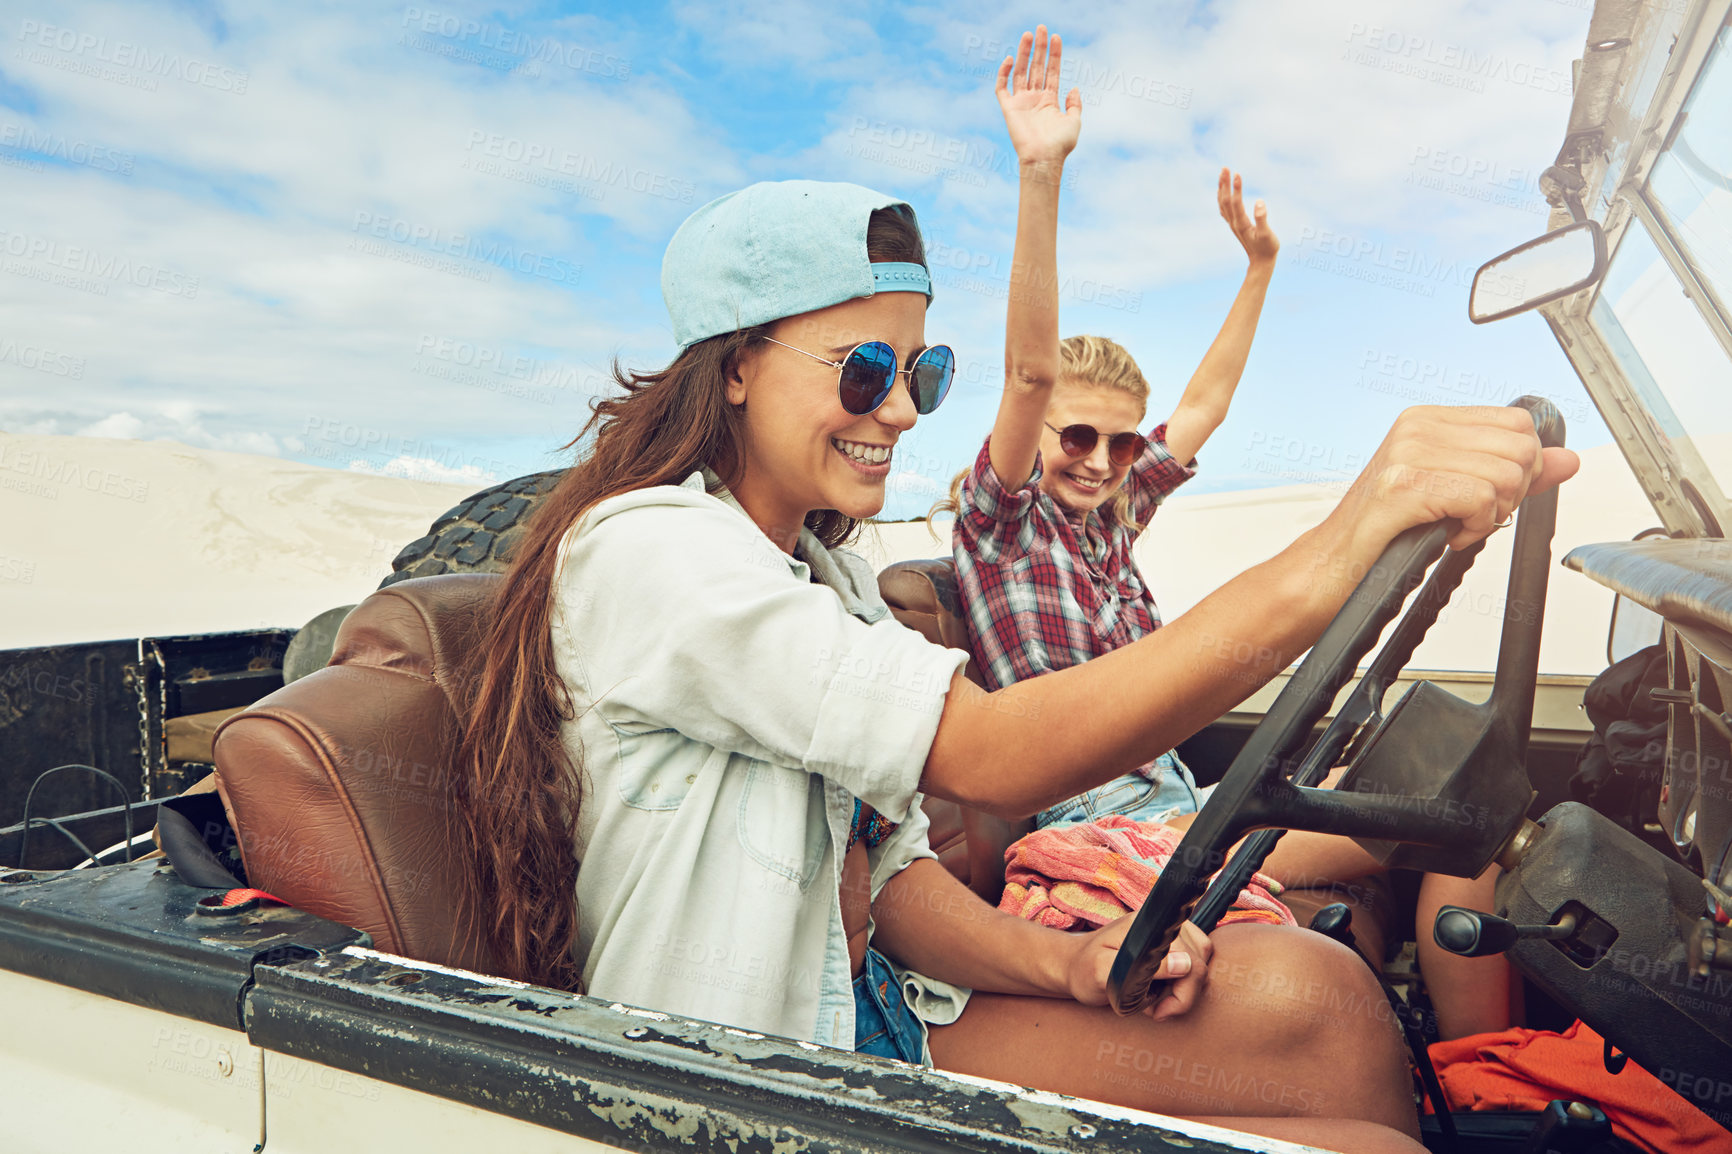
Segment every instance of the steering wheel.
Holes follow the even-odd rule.
[[[1492,694],[1484,704],[1467,702],[1428,682],[1417,683],[1384,718],[1380,701],[1468,570],[1484,542],[1443,556],[1454,522],[1412,527],[1393,540],[1312,648],[1240,752],[1184,837],[1133,921],[1114,961],[1108,984],[1109,1001],[1120,1015],[1159,1001],[1169,983],[1154,977],[1185,920],[1210,933],[1287,828],[1352,836],[1387,868],[1413,868],[1465,877],[1478,876],[1520,826],[1534,793],[1524,769],[1557,498],[1555,489],[1525,500],[1518,513],[1503,628]],[[1301,760],[1300,748],[1364,656],[1435,562],[1431,578],[1325,732]],[[1543,446],[1562,446],[1565,422],[1552,402],[1526,395],[1511,403],[1530,412]],[[1335,791],[1313,788],[1357,735],[1349,770]],[[1235,841],[1257,829],[1245,843],[1204,896],[1204,885]]]

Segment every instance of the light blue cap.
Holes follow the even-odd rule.
[[[683,348],[706,338],[887,291],[922,292],[932,300],[931,276],[923,265],[869,261],[865,239],[871,211],[896,205],[913,210],[897,198],[850,183],[802,181],[761,182],[716,199],[696,210],[678,229],[669,244],[662,265],[661,286],[677,343]]]

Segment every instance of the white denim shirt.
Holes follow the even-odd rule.
[[[951,680],[967,654],[935,645],[891,618],[866,561],[801,534],[798,560],[776,548],[707,470],[678,485],[641,489],[600,502],[567,533],[557,580],[552,635],[556,661],[576,709],[563,737],[584,777],[578,839],[576,955],[590,996],[852,1050],[855,1037],[852,980],[839,903],[839,869],[857,797],[900,827],[869,853],[873,894],[910,862],[931,855],[917,788]],[[959,1016],[969,991],[900,970],[907,999],[925,1021],[945,1024]]]

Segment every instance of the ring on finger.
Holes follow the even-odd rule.
[[[1493,528],[1498,529],[1509,527],[1514,521],[1514,514],[1513,512],[1501,521],[1495,522]]]

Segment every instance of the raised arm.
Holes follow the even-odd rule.
[[[999,68],[995,89],[1019,163],[1020,190],[1017,230],[1008,298],[1004,390],[991,438],[990,461],[1004,488],[1015,491],[1031,476],[1059,360],[1056,248],[1057,208],[1064,160],[1077,144],[1082,102],[1075,88],[1061,106],[1059,92],[1062,47],[1059,35],[1049,37],[1044,24],[1033,33],[1024,32],[1015,58],[1007,57]]]
[[[1542,449],[1527,413],[1522,409],[1430,407],[1406,410],[1336,510],[1276,556],[1244,573],[1156,632],[1092,660],[988,693],[959,675],[953,680],[926,760],[923,790],[1007,818],[1024,817],[1103,783],[1170,749],[1255,691],[1312,644],[1392,538],[1408,527],[1456,517],[1463,524],[1450,543],[1456,549],[1485,536],[1526,496],[1571,476],[1580,463],[1568,449]]]
[[[1220,213],[1244,248],[1250,263],[1243,284],[1219,333],[1196,370],[1167,424],[1166,443],[1169,451],[1179,463],[1189,463],[1226,416],[1246,364],[1276,260],[1279,242],[1267,222],[1266,205],[1260,200],[1254,204],[1254,219],[1246,214],[1242,191],[1242,178],[1223,167],[1218,180],[1217,196]]]

